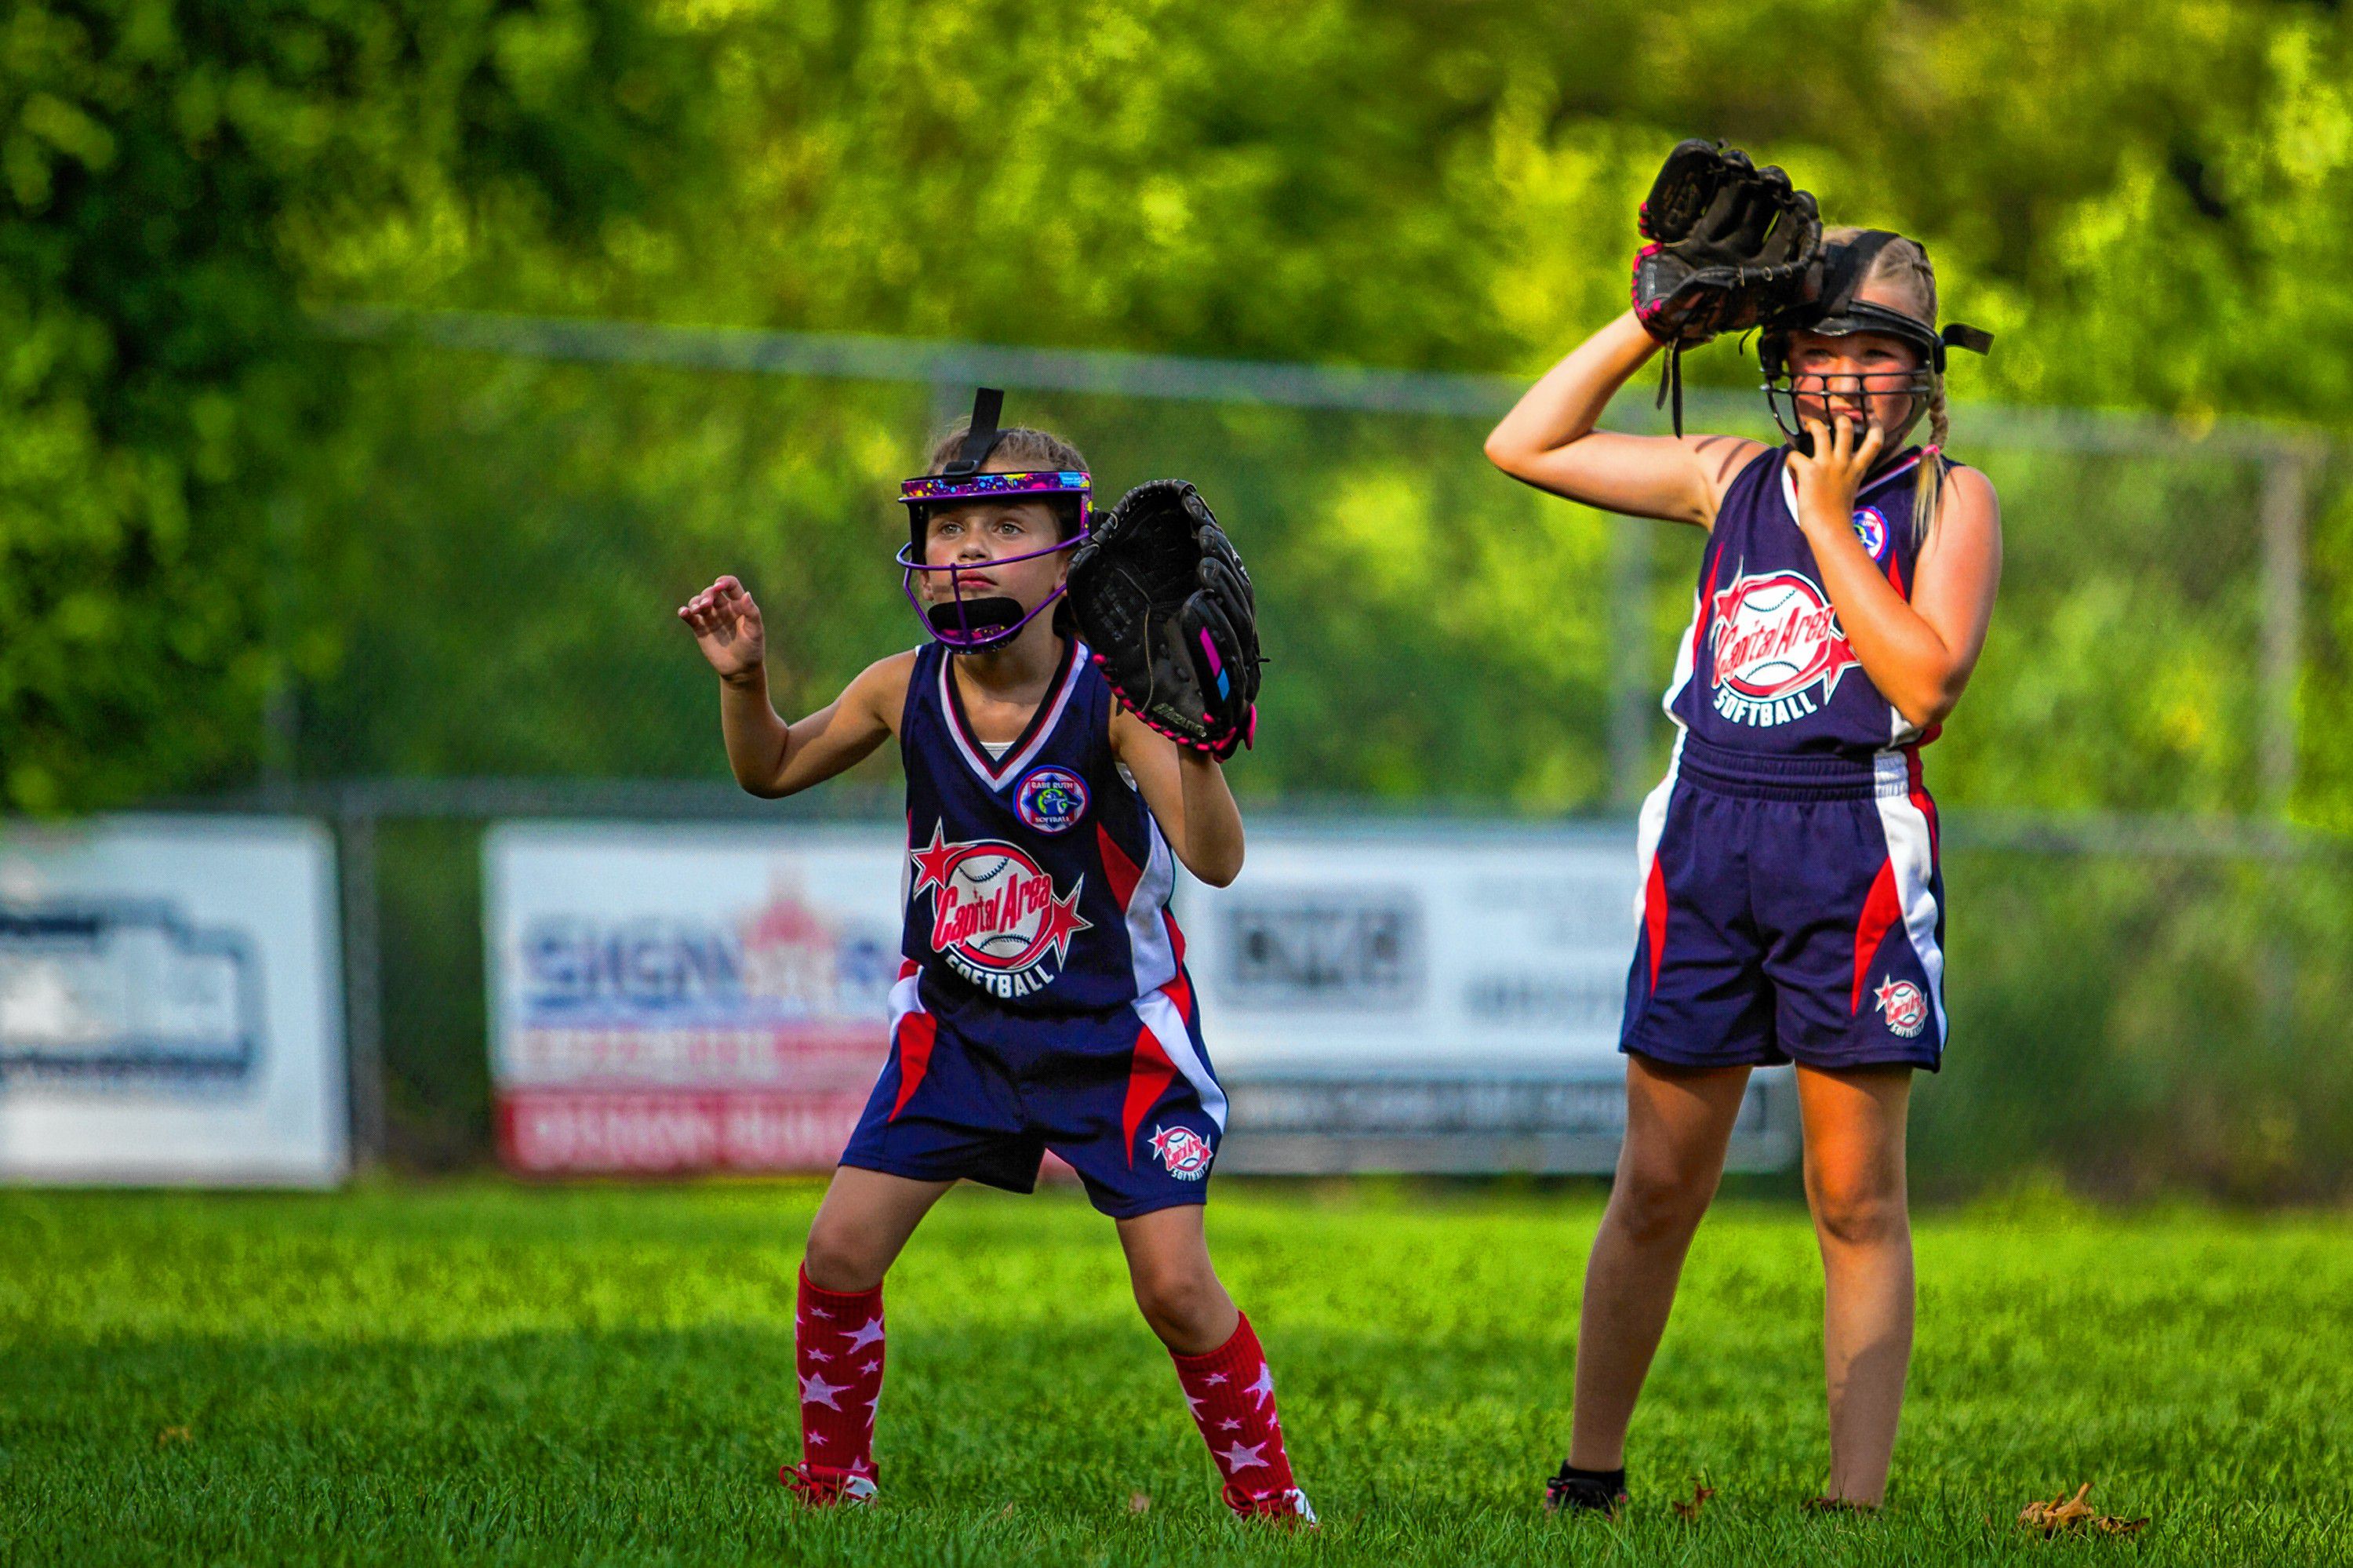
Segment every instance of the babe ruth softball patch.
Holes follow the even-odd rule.
[[[1025,823],[1044,833],[1066,832],[1082,819],[1090,799],[1084,781],[1070,769],[1053,766],[1039,767],[1024,778],[1017,792],[1017,808]]]
[[[1914,1038],[1921,1033],[1927,1017],[1926,999],[1919,987],[1909,980],[1888,979],[1873,991],[1874,1003],[1891,1033],[1903,1038]]]

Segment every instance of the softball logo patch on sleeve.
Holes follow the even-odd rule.
[[[1876,507],[1863,507],[1854,512],[1852,523],[1858,539],[1874,561],[1883,561],[1889,537],[1889,526],[1885,516]]]
[[[1926,999],[1920,988],[1909,980],[1886,979],[1873,991],[1875,1006],[1890,1033],[1901,1038],[1915,1038],[1921,1033],[1927,1017]]]
[[[1205,1139],[1191,1128],[1180,1125],[1171,1128],[1155,1127],[1149,1139],[1151,1149],[1171,1176],[1181,1181],[1199,1180],[1206,1175],[1214,1153]]]

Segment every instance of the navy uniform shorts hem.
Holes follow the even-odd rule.
[[[1792,1051],[1758,1048],[1712,1054],[1663,1049],[1647,1043],[1621,1040],[1619,1049],[1621,1054],[1639,1056],[1673,1067],[1690,1068],[1775,1066],[1794,1064],[1826,1072],[1880,1067],[1902,1066],[1931,1072],[1941,1071],[1941,1053],[1894,1053],[1877,1051],[1855,1054],[1827,1054],[1806,1048]]]
[[[1618,1048],[1622,1054],[1635,1055],[1672,1067],[1694,1068],[1772,1066],[1786,1064],[1790,1058],[1760,1047],[1707,1053],[1680,1050],[1627,1039],[1621,1041]]]
[[[1206,1177],[1189,1191],[1149,1193],[1128,1199],[1105,1202],[1113,1195],[1094,1192],[1090,1184],[1089,1198],[1096,1210],[1113,1221],[1137,1218],[1148,1213],[1187,1206],[1205,1206],[1208,1201],[1208,1181]]]
[[[972,1168],[969,1163],[942,1162],[932,1164],[917,1160],[897,1160],[861,1152],[855,1155],[847,1154],[838,1161],[839,1167],[854,1168],[920,1181],[970,1181],[1001,1191],[1026,1195],[1035,1192],[1037,1183],[1034,1173],[1025,1184],[991,1171]]]

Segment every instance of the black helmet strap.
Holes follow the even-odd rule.
[[[967,431],[956,453],[943,471],[945,476],[961,478],[979,472],[1000,439],[1000,422],[1004,393],[1001,388],[977,388]]]

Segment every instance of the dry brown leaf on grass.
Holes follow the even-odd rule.
[[[1695,1483],[1694,1495],[1689,1501],[1675,1501],[1671,1504],[1672,1510],[1687,1523],[1695,1523],[1705,1502],[1715,1494],[1715,1489]]]
[[[185,1443],[192,1440],[191,1429],[184,1425],[173,1425],[162,1428],[157,1434],[155,1441],[159,1448],[175,1442]]]
[[[1132,1494],[1128,1505],[1128,1510],[1131,1514],[1139,1515],[1147,1512],[1152,1506],[1153,1499],[1146,1493],[1139,1491]]]
[[[2130,1520],[2097,1513],[2087,1501],[2090,1483],[2085,1481],[2073,1497],[2031,1501],[2019,1514],[2018,1525],[2049,1537],[2065,1533],[2092,1533],[2113,1536],[2127,1536],[2137,1533],[2149,1522],[2147,1517]]]

